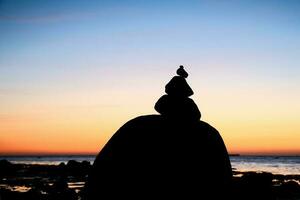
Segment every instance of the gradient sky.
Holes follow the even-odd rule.
[[[0,154],[61,153],[97,153],[116,130],[128,120],[140,115],[156,113],[153,107],[158,98],[164,94],[164,86],[175,74],[177,67],[182,64],[190,74],[187,81],[196,93],[192,96],[202,113],[202,119],[218,129],[231,153],[257,154],[300,154],[300,2],[287,0],[281,1],[256,0],[242,1],[177,1],[173,0],[157,1],[97,1],[7,0],[0,1]]]

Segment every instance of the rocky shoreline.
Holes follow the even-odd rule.
[[[78,162],[74,160],[70,160],[67,164],[61,163],[57,165],[19,164],[13,164],[5,160],[0,160],[0,200],[15,200],[20,199],[25,200],[30,199],[32,200],[39,199],[64,199],[69,200],[82,199],[82,189],[85,183],[89,171],[92,165],[88,161]]]
[[[76,200],[83,199],[83,189],[88,173],[91,169],[91,165],[88,161],[78,162],[74,160],[70,160],[67,164],[62,163],[58,165],[13,164],[6,160],[0,160],[0,200],[42,200],[55,200],[59,199],[72,200]],[[286,175],[274,174],[263,172],[240,172],[233,170],[234,174],[232,188],[233,199],[268,199],[291,200],[300,199],[300,175]]]

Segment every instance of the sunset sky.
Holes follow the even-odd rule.
[[[256,0],[242,1],[179,1],[173,0],[153,1],[99,1],[1,0],[0,8],[0,155],[14,154],[97,153],[117,129],[129,120],[140,115],[155,114],[154,104],[164,93],[165,84],[173,77],[179,65],[183,65],[190,75],[187,80],[195,94],[191,97],[197,104],[202,114],[201,120],[206,121],[219,130],[230,153],[253,154],[300,154],[300,1],[285,0],[279,1]]]

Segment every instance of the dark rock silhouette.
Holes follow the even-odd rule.
[[[201,114],[197,106],[192,99],[188,98],[173,98],[172,96],[168,95],[163,95],[157,102],[155,106],[155,110],[165,117],[176,120],[182,120],[186,121],[193,120],[199,120],[201,116]]]
[[[188,97],[194,94],[193,93],[193,92],[189,85],[187,84],[186,79],[180,76],[176,76],[172,78],[170,82],[166,85],[165,90],[165,91],[168,95],[173,96],[179,98],[183,98]]]
[[[177,74],[181,74],[183,76],[176,76],[172,78],[170,82],[166,86],[164,91],[168,94],[162,96],[157,102],[155,106],[155,110],[165,117],[169,119],[185,121],[196,120],[200,120],[201,114],[197,106],[192,99],[188,98],[190,96],[194,94],[192,90],[186,81],[184,77],[188,76],[182,65],[177,71]]]
[[[188,73],[185,71],[183,66],[181,64],[179,68],[176,72],[177,74],[178,75],[182,77],[187,78],[188,77]]]
[[[276,199],[274,195],[272,189],[273,191],[272,185],[273,175],[270,173],[263,172],[263,173],[250,172],[246,172],[238,181],[234,181],[233,184],[235,191],[233,192],[234,194],[234,199],[241,199],[250,200],[254,199],[261,200],[274,200]]]
[[[16,170],[13,164],[8,161],[4,159],[5,160],[0,160],[0,177],[3,177],[5,175],[12,175],[16,173]]]
[[[116,132],[100,152],[96,158],[88,178],[85,189],[86,199],[146,199],[150,198],[157,199],[163,198],[170,199],[174,198],[189,199],[213,199],[219,197],[224,198],[228,195],[231,182],[232,174],[228,153],[222,139],[217,130],[208,124],[200,120],[201,115],[199,109],[192,99],[188,98],[194,93],[187,83],[185,79],[188,75],[181,66],[177,71],[179,75],[172,78],[166,87],[166,91],[167,95],[162,96],[155,105],[155,109],[162,115],[151,115],[141,116],[129,121]]]

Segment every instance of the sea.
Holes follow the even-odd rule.
[[[270,172],[274,174],[292,175],[300,175],[300,156],[252,156],[240,155],[238,156],[230,156],[230,159],[233,170],[243,172],[247,171],[266,172]],[[80,162],[83,161],[88,161],[92,164],[95,158],[95,155],[68,155],[64,156],[0,156],[0,160],[5,159],[13,163],[34,164],[38,164],[57,165],[61,163],[66,163],[70,160],[75,160]]]

